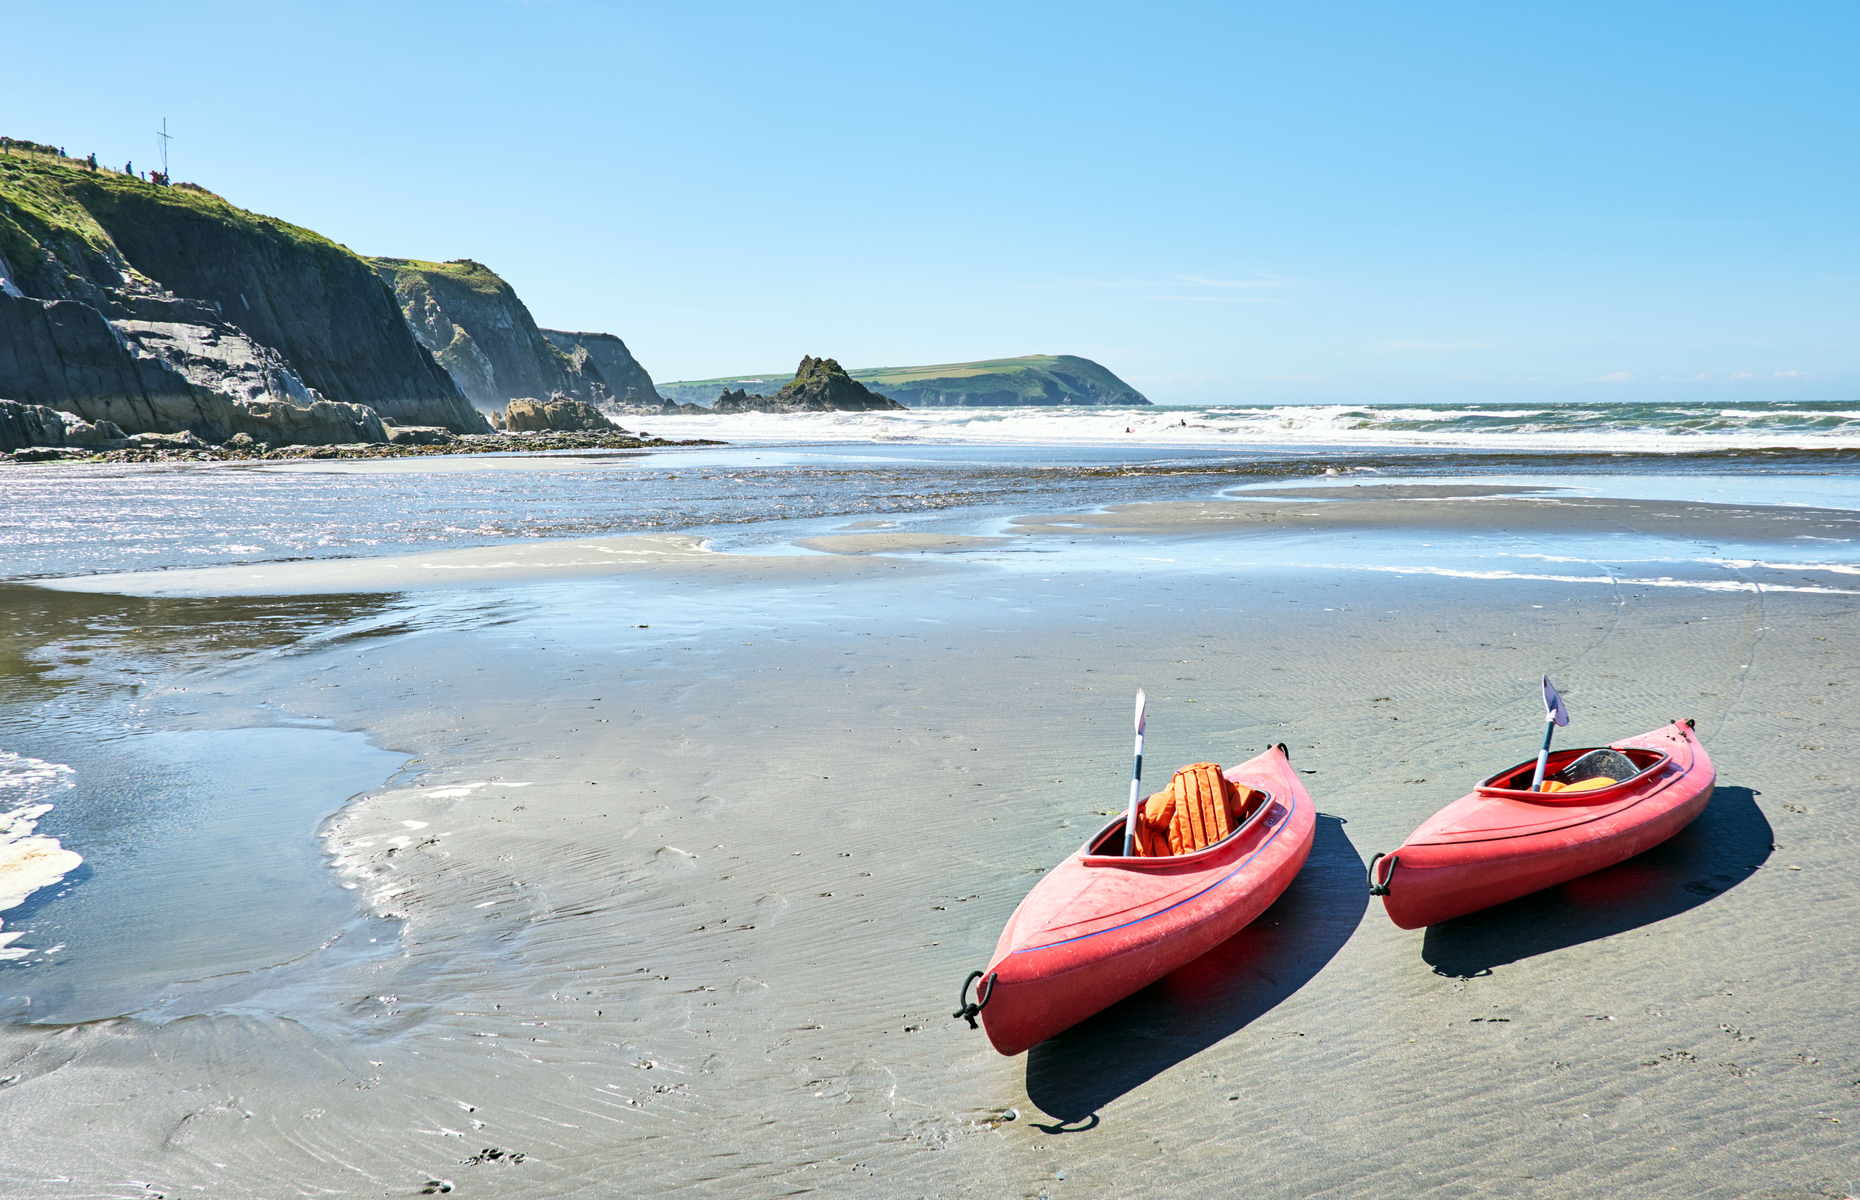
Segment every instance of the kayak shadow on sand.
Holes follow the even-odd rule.
[[[1505,904],[1429,927],[1424,936],[1421,956],[1440,975],[1464,978],[1489,974],[1495,967],[1635,929],[1685,912],[1750,878],[1772,853],[1773,832],[1749,787],[1717,787],[1699,818],[1668,841],[1622,863]]]
[[[1051,1132],[1077,1132],[1060,1127],[1090,1119],[1084,1128],[1094,1127],[1098,1109],[1163,1071],[1217,1043],[1277,1006],[1315,976],[1343,946],[1358,926],[1368,903],[1363,862],[1337,817],[1318,814],[1310,858],[1283,895],[1247,927],[1206,954],[1123,1001],[1032,1048],[1027,1061],[1026,1088],[1030,1100],[1059,1124],[1041,1127]]]

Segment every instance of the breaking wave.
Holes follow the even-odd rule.
[[[1303,449],[1322,447],[1665,454],[1747,450],[1860,450],[1860,405],[1840,402],[1730,407],[1664,404],[1445,405],[1336,405],[1092,408],[920,408],[903,412],[638,416],[625,422],[664,437],[717,437],[734,441],[791,442],[821,441],[1133,444],[1193,447],[1221,446]]]

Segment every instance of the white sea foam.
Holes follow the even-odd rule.
[[[1613,585],[1618,587],[1687,589],[1714,592],[1782,592],[1856,596],[1860,592],[1824,586],[1771,584],[1745,580],[1712,580],[1632,577],[1600,571],[1591,575],[1537,574],[1498,569],[1480,570],[1412,565],[1377,565],[1354,563],[1299,564],[1301,569],[1318,569],[1377,572],[1404,575],[1421,575],[1478,580],[1546,582]]]
[[[71,767],[0,750],[0,911],[13,909],[39,889],[56,884],[84,861],[80,855],[62,848],[57,839],[36,835],[36,823],[54,806],[45,798],[72,786],[75,773]],[[23,958],[31,951],[9,946],[21,934],[0,932],[0,960]]]
[[[1860,566],[1825,563],[1789,563],[1742,559],[1703,559],[1698,561],[1710,563],[1732,569],[1759,569],[1785,571],[1826,571],[1845,574],[1860,575]]]
[[[670,415],[634,419],[662,437],[719,437],[736,442],[846,441],[960,443],[1118,444],[1194,448],[1230,446],[1481,449],[1499,451],[1559,451],[1582,454],[1699,452],[1720,450],[1860,448],[1860,412],[1814,409],[1706,410],[1672,406],[1546,406],[1539,408],[1302,405],[1298,406],[1175,408],[1125,407],[920,408],[901,412],[792,414]]]

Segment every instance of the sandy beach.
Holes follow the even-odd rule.
[[[658,534],[6,584],[14,634],[0,670],[15,705],[133,706],[150,728],[182,732],[296,722],[360,738],[406,764],[320,822],[318,847],[355,902],[350,924],[267,968],[172,980],[137,1007],[75,1024],[34,1013],[15,972],[0,987],[0,1193],[27,1196],[964,1196],[1844,1197],[1860,1187],[1860,1022],[1849,995],[1860,957],[1856,878],[1860,577],[1814,548],[1854,544],[1860,512],[1832,508],[1571,497],[1539,487],[1371,486],[1022,514],[991,532],[844,527],[772,553],[720,554],[692,536]],[[1218,951],[1024,1056],[1004,1059],[951,1014],[958,990],[1031,884],[1123,806],[1131,695],[1150,694],[1149,780],[1200,758],[1234,762],[1283,740],[1322,814],[1310,863],[1276,906]],[[1486,774],[1535,754],[1545,671],[1575,713],[1559,744],[1595,745],[1691,716],[1721,773],[1705,815],[1666,846],[1598,875],[1426,932],[1397,930],[1365,893],[1363,864]],[[177,923],[212,921],[212,897],[165,898]]]

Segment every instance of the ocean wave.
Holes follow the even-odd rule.
[[[712,436],[740,442],[842,441],[963,443],[1130,444],[1203,448],[1210,446],[1297,448],[1331,447],[1669,454],[1737,450],[1860,450],[1860,410],[1830,403],[1731,409],[1649,404],[1510,406],[1444,405],[1338,405],[1111,408],[926,408],[880,413],[673,415],[638,419],[656,435],[676,438]]]

